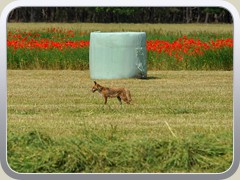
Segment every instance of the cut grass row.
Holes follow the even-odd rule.
[[[15,133],[9,134],[8,153],[8,161],[12,169],[24,173],[178,173],[176,172],[185,173],[212,173],[223,172],[229,168],[232,160],[232,144],[227,144],[224,142],[231,140],[231,134],[227,134],[219,133],[211,136],[202,134],[195,136],[191,136],[186,139],[170,139],[170,140],[146,138],[142,140],[134,140],[122,141],[118,132],[114,128],[97,131],[86,128],[81,135],[64,139],[60,141],[55,140],[47,135],[35,130],[20,135]],[[216,137],[219,141],[215,141]]]

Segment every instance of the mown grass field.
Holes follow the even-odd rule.
[[[116,23],[103,24],[105,23],[8,23],[7,28],[9,29],[7,30],[12,30],[21,29],[27,31],[31,30],[33,31],[50,28],[57,28],[70,29],[74,31],[77,31],[84,32],[87,34],[94,31],[104,31],[102,32],[109,31],[144,31],[151,34],[155,32],[155,33],[160,32],[172,32],[176,33],[177,32],[181,33],[186,34],[194,32],[206,32],[221,33],[232,32],[233,30],[233,25],[231,24],[136,24],[120,23],[114,24]]]
[[[123,86],[130,89],[133,101],[131,105],[119,105],[117,99],[110,99],[107,105],[103,106],[103,98],[97,94],[90,92],[93,83],[89,76],[89,71],[77,71],[65,70],[61,71],[43,70],[8,70],[8,162],[11,168],[18,172],[66,172],[70,173],[83,172],[95,172],[102,173],[121,172],[125,173],[132,172],[164,172],[198,172],[202,173],[213,172],[223,172],[230,167],[232,160],[232,117],[232,71],[148,71],[148,80],[132,79],[106,80],[99,80],[100,84],[108,86]]]

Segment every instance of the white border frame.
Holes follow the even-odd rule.
[[[0,133],[1,131],[0,142],[1,146],[6,148],[1,148],[0,155],[1,164],[3,169],[8,176],[18,179],[41,179],[45,178],[60,179],[58,178],[65,179],[67,178],[72,179],[77,179],[81,178],[88,179],[124,179],[128,178],[139,179],[157,179],[161,178],[170,179],[197,179],[202,180],[203,178],[212,179],[224,179],[229,177],[235,173],[239,165],[240,140],[240,114],[237,107],[240,107],[240,56],[238,52],[240,49],[240,38],[239,34],[240,30],[240,20],[238,11],[231,3],[221,0],[169,0],[165,1],[149,0],[147,2],[143,0],[103,0],[105,1],[93,0],[89,1],[83,0],[51,0],[47,1],[31,0],[19,0],[7,4],[1,13],[0,20],[0,34],[2,34],[0,41],[0,50],[1,54],[0,67],[0,97],[1,101],[0,106]],[[7,18],[9,13],[14,9],[20,7],[93,7],[100,6],[125,7],[129,6],[134,7],[146,7],[146,5],[149,7],[213,7],[219,7],[227,9],[231,14],[233,18],[234,30],[233,35],[234,39],[233,56],[233,161],[231,167],[226,171],[222,173],[194,173],[149,173],[145,174],[137,173],[138,174],[130,173],[126,174],[114,173],[109,174],[101,173],[46,173],[41,173],[37,174],[31,173],[18,173],[14,171],[8,166],[7,159],[7,84],[7,31]]]

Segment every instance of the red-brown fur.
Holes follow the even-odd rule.
[[[92,89],[92,92],[98,91],[104,98],[105,102],[103,103],[106,104],[107,102],[107,98],[110,98],[117,97],[118,101],[119,99],[120,104],[122,104],[121,100],[125,101],[127,104],[131,104],[130,103],[132,99],[131,100],[131,95],[129,90],[125,88],[112,88],[104,87],[99,84],[95,81],[94,80],[94,85]]]

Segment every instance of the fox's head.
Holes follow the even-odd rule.
[[[97,91],[101,90],[101,86],[95,81],[94,82],[94,87],[93,85],[92,89],[93,94],[96,90]]]

